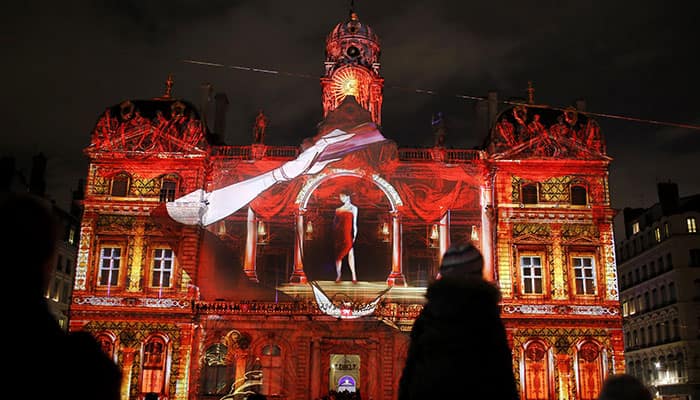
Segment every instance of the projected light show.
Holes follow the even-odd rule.
[[[441,118],[434,117],[435,146],[419,148],[402,147],[381,124],[384,79],[380,74],[378,35],[354,13],[333,28],[327,38],[319,108],[322,121],[309,121],[309,130],[287,145],[268,145],[267,117],[257,109],[249,145],[225,145],[209,125],[206,108],[175,97],[177,84],[168,79],[165,94],[146,100],[126,100],[109,107],[98,118],[85,154],[89,157],[70,329],[95,334],[123,372],[123,398],[142,399],[150,394],[169,399],[244,399],[255,392],[275,399],[315,399],[337,393],[375,399],[396,399],[398,382],[407,357],[409,334],[426,301],[426,288],[436,281],[443,255],[452,243],[471,243],[484,259],[478,275],[501,292],[498,306],[512,354],[512,367],[521,399],[595,399],[606,376],[624,371],[621,316],[619,310],[608,181],[609,158],[601,129],[584,111],[572,107],[563,111],[537,105],[533,97],[515,105],[483,102],[490,110],[482,148],[447,148]],[[458,381],[462,372],[455,368],[444,379]],[[463,341],[476,348],[470,333],[466,328]]]

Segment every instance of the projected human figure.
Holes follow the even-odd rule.
[[[343,204],[335,210],[335,214],[333,222],[334,255],[337,275],[336,279],[336,283],[341,282],[341,273],[342,261],[347,255],[349,267],[352,275],[352,282],[357,283],[353,245],[357,234],[357,222],[358,208],[352,203],[349,194],[342,193],[338,196]]]
[[[254,177],[210,192],[199,189],[166,204],[166,208],[171,218],[183,224],[194,225],[200,224],[206,226],[218,221],[234,213],[254,199],[260,194],[278,182],[284,182],[305,174],[317,174],[327,165],[341,158],[334,158],[318,161],[323,152],[329,145],[351,139],[355,134],[336,129],[323,136],[299,155],[296,159],[289,161],[277,168]]]

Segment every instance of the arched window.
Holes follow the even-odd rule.
[[[160,197],[160,202],[171,202],[175,200],[178,182],[178,177],[174,175],[168,175],[164,176],[161,182]]]
[[[522,398],[540,400],[548,399],[552,397],[550,388],[549,351],[543,342],[535,340],[530,342],[525,345],[523,350],[524,382],[522,389]]]
[[[228,347],[221,343],[217,343],[208,347],[205,353],[205,357],[204,370],[202,374],[203,378],[202,390],[204,394],[213,395],[219,395],[228,393],[231,389],[232,379],[235,375],[235,365],[229,365],[227,359]]]
[[[679,318],[674,318],[672,322],[673,326],[673,330],[674,340],[679,340],[681,335],[680,332]]]
[[[685,370],[685,366],[684,357],[682,353],[677,353],[676,358],[676,368],[678,376],[678,378],[682,378],[686,376]]]
[[[96,335],[96,339],[100,346],[102,350],[110,359],[115,360],[115,338],[112,334],[105,332]]]
[[[284,381],[283,382],[284,375],[282,369],[281,347],[276,344],[268,344],[262,348],[260,359],[263,372],[263,377],[262,394],[269,396],[282,394]]]
[[[584,400],[596,400],[601,389],[603,376],[602,363],[603,355],[599,346],[595,343],[591,341],[585,341],[577,348],[577,379],[579,399]]]
[[[661,305],[666,305],[667,301],[666,288],[663,284],[660,288],[660,299]]]
[[[674,282],[670,282],[668,286],[669,297],[669,301],[672,302],[676,302],[677,298],[676,297],[675,283]]]
[[[587,205],[587,191],[585,187],[581,185],[573,185],[571,188],[571,205]]]
[[[521,188],[522,192],[521,199],[523,204],[538,204],[538,192],[536,183],[530,183],[528,184],[523,184]]]
[[[119,173],[112,178],[110,194],[115,197],[123,197],[127,196],[129,190],[130,178],[129,174],[123,173]]]
[[[142,350],[142,368],[141,391],[143,394],[149,393],[164,394],[165,389],[166,369],[166,362],[168,358],[168,353],[167,344],[164,338],[160,336],[151,336],[144,344]]]

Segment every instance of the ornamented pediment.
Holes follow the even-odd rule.
[[[495,159],[562,158],[593,160],[600,160],[609,159],[605,154],[605,146],[597,122],[577,112],[573,107],[563,111],[529,107],[525,105],[519,105],[511,109],[504,111],[497,120],[492,130],[489,147],[489,151]]]
[[[97,151],[138,152],[182,152],[201,151],[206,145],[205,137],[206,129],[203,122],[192,105],[180,100],[170,99],[156,99],[140,101],[125,101],[118,105],[108,108],[99,119],[92,134],[90,150]]]

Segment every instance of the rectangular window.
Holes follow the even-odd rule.
[[[56,267],[56,271],[58,272],[62,272],[63,270],[63,259],[61,255],[58,255]]]
[[[66,259],[65,266],[64,270],[67,275],[71,275],[72,271],[72,260],[70,259]]]
[[[113,247],[103,247],[100,256],[100,260],[98,282],[99,286],[116,286],[118,282],[121,254],[121,248]]]
[[[64,303],[70,303],[69,298],[70,300],[70,293],[71,291],[70,282],[67,281],[63,283],[61,295],[61,301]]]
[[[177,182],[172,180],[163,180],[160,193],[160,202],[171,202],[175,200],[175,196],[176,192]]]
[[[173,269],[173,251],[170,249],[156,249],[154,253],[152,275],[152,287],[171,287],[171,277]]]
[[[687,231],[689,233],[697,233],[696,220],[694,217],[688,217],[687,219],[686,217]]]
[[[75,227],[71,227],[69,231],[68,238],[68,243],[72,245],[75,243],[75,235],[76,231]]]
[[[542,266],[541,257],[537,256],[524,256],[520,258],[521,262],[522,286],[523,293],[528,294],[543,294],[542,273]]]
[[[574,273],[574,277],[576,281],[576,294],[595,294],[595,264],[592,257],[573,257]]]
[[[633,234],[637,234],[638,233],[640,229],[639,224],[639,222],[634,222],[632,225],[632,232]]]
[[[689,266],[692,267],[700,267],[700,248],[689,249]]]
[[[654,231],[654,234],[656,242],[659,243],[661,240],[661,235],[660,228],[658,227],[656,227]]]
[[[669,225],[666,221],[666,223],[664,223],[664,233],[666,238],[670,237],[670,232]]]

